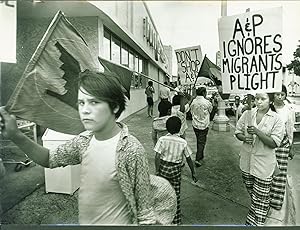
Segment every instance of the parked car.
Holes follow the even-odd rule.
[[[295,116],[294,133],[294,139],[293,144],[300,144],[300,100],[296,100],[298,99],[294,97],[289,97],[286,99],[288,99],[292,106],[295,112]]]
[[[213,93],[218,93],[218,89],[214,86],[215,87],[206,87],[207,93],[207,97],[208,99],[212,97]]]
[[[293,108],[294,108],[295,114],[295,125],[294,123],[295,132],[300,132],[300,104],[291,103]]]

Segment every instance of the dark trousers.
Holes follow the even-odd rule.
[[[194,126],[193,128],[196,136],[197,142],[197,146],[196,161],[202,160],[204,157],[204,150],[206,142],[208,132],[209,128],[207,126],[207,128],[203,130],[197,129]]]

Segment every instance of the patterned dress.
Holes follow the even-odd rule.
[[[280,145],[275,151],[279,169],[280,169],[280,173],[276,175],[273,179],[272,183],[270,196],[271,196],[270,206],[276,210],[280,210],[283,204],[287,181],[288,159],[293,139],[294,119],[294,112],[292,107],[288,105],[284,105],[284,107],[279,109],[277,107],[276,110],[285,125],[285,136]]]

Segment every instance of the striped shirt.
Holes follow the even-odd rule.
[[[160,154],[160,159],[168,162],[177,163],[181,163],[183,158],[183,156],[188,157],[192,155],[192,151],[188,145],[186,140],[178,136],[178,134],[173,134],[173,135],[168,133],[167,135],[160,137],[154,148],[154,151]]]

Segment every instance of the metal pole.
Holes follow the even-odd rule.
[[[247,103],[249,111],[248,112],[247,120],[248,126],[253,126],[252,117],[252,105],[251,98],[252,98],[251,94],[247,94]],[[249,134],[246,129],[246,136],[250,136],[251,138],[252,134]],[[250,12],[250,8],[248,8],[247,7],[246,12]]]
[[[227,0],[222,0],[221,3],[221,17],[227,16]]]
[[[173,90],[174,90],[176,89],[168,85],[166,85],[154,79],[153,79],[150,77],[144,74],[134,71],[133,72],[146,78],[154,82],[164,86]]]
[[[2,104],[2,91],[3,87],[2,84],[1,71],[2,73],[1,68],[1,61],[0,63],[0,107]]]

